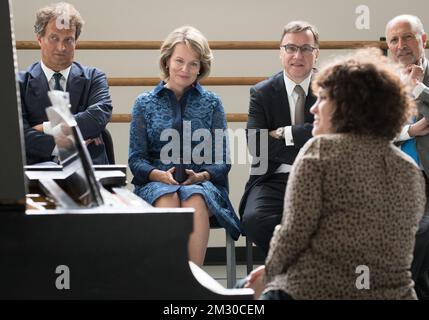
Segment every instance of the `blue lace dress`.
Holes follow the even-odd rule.
[[[214,93],[207,91],[197,83],[182,96],[179,102],[172,91],[165,87],[162,81],[152,91],[144,93],[138,96],[133,107],[131,124],[130,129],[129,166],[133,176],[134,192],[146,201],[152,204],[161,196],[176,192],[182,201],[195,194],[199,194],[203,196],[210,211],[216,218],[219,224],[227,230],[236,241],[242,232],[241,225],[230,202],[228,195],[228,183],[227,176],[230,169],[229,155],[227,149],[226,122],[224,111],[221,101]],[[198,172],[205,171],[209,172],[211,177],[210,181],[191,185],[169,185],[164,183],[150,181],[148,177],[152,169],[168,170],[175,165],[178,154],[182,158],[184,167]],[[180,130],[175,130],[178,126],[180,122]]]

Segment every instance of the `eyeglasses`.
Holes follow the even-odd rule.
[[[286,44],[279,47],[285,49],[286,53],[290,54],[294,54],[298,52],[298,50],[304,55],[308,55],[312,54],[313,51],[318,49],[307,44],[302,46],[298,46],[293,44]]]

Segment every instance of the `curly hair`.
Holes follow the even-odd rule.
[[[362,135],[371,135],[391,139],[395,138],[410,115],[414,104],[407,92],[407,88],[402,83],[399,76],[398,66],[389,61],[387,57],[382,55],[381,50],[374,48],[360,49],[353,54],[338,58],[321,69],[315,76],[312,86],[314,93],[320,88],[326,90],[328,97],[332,100],[334,108],[331,120],[333,133],[350,133]]]
[[[73,5],[65,2],[60,2],[51,4],[40,9],[36,13],[36,21],[34,27],[35,33],[43,37],[45,34],[47,24],[53,19],[67,19],[67,25],[71,26],[75,26],[76,30],[75,35],[76,40],[78,39],[81,33],[84,22],[80,14]]]
[[[180,43],[184,44],[189,48],[193,50],[198,54],[201,64],[197,80],[199,80],[209,75],[213,58],[213,55],[206,38],[199,30],[191,26],[183,26],[176,29],[169,34],[162,45],[159,59],[159,63],[162,79],[169,79],[169,71],[167,67],[167,64],[174,51],[175,46]]]

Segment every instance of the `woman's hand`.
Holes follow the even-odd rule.
[[[186,180],[181,184],[186,185],[194,184],[210,180],[210,174],[206,171],[196,173],[192,170],[186,169],[186,173],[188,176],[187,180]]]
[[[174,185],[178,185],[179,183],[173,178],[173,174],[175,170],[175,167],[173,167],[168,170],[164,171],[157,169],[152,170],[149,175],[149,179],[152,181],[161,182],[167,184]]]
[[[255,292],[254,298],[256,299],[259,298],[265,287],[265,265],[262,265],[255,269],[248,275],[247,280],[247,281],[244,287],[247,288],[252,288]]]

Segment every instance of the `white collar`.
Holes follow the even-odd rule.
[[[296,83],[287,76],[285,71],[283,71],[283,75],[286,88],[287,92],[288,95],[292,95],[294,91],[294,89],[296,85],[300,85],[304,90],[306,97],[308,94],[309,88],[313,71],[311,71],[307,78],[302,81],[302,82],[298,84]]]
[[[49,82],[54,74],[57,72],[49,68],[41,61],[41,67],[48,81]],[[61,73],[67,83],[68,76],[71,68],[71,64],[69,67],[63,70],[59,71],[59,73]]]

